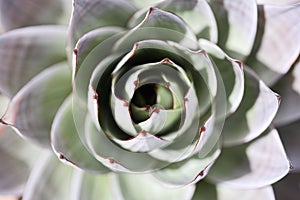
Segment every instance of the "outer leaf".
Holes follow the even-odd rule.
[[[219,38],[218,43],[222,49],[232,57],[242,60],[250,53],[253,45],[256,33],[257,23],[257,9],[255,0],[250,0],[246,1],[242,0],[211,0],[209,2],[213,10],[217,20],[218,32]]]
[[[210,167],[212,166],[214,162],[220,154],[220,149],[219,144],[216,144],[213,150],[204,158],[199,158],[199,155],[196,154],[196,155],[186,160],[180,162],[176,162],[171,164],[165,168],[161,169],[160,170],[153,173],[153,176],[164,183],[165,184],[170,187],[181,187],[186,185],[195,183],[204,178],[209,172]]]
[[[19,89],[29,81],[30,79],[43,70],[52,65],[62,61],[65,59],[65,49],[66,27],[58,26],[39,26],[35,27],[31,27],[14,30],[0,35],[0,61],[1,59],[0,68],[0,92],[10,97],[17,93]]]
[[[274,121],[275,125],[280,126],[285,125],[292,122],[297,120],[300,119],[300,105],[299,107],[300,99],[300,61],[297,61],[299,62],[295,65],[293,70],[291,71],[277,82],[272,88],[282,96],[283,101],[282,101],[275,119]]]
[[[139,175],[127,174],[118,174],[115,178],[115,183],[112,187],[116,189],[116,195],[117,193],[116,199],[121,200],[128,200],[126,199],[135,200],[141,200],[139,199],[147,200],[158,199],[179,200],[189,200],[192,196],[196,186],[192,185],[176,189],[167,188],[162,185],[154,179],[148,174]]]
[[[93,29],[105,26],[119,26],[124,27],[131,16],[136,10],[135,6],[129,1],[125,0],[74,0],[74,4],[73,15],[71,19],[70,26],[70,33],[69,50],[72,51],[78,39],[83,35],[89,31],[93,30]]]
[[[20,0],[15,1],[5,0],[0,0],[0,20],[2,23],[5,30],[9,30],[22,27],[36,25],[41,25],[62,23],[67,24],[69,15],[71,10],[71,3],[67,0],[54,0],[50,1],[46,0],[24,0],[20,1]]]
[[[274,83],[280,76],[288,71],[299,55],[300,51],[300,22],[299,18],[300,8],[300,4],[296,4],[291,6],[276,6],[264,5],[259,7],[259,11],[258,32],[256,36],[255,43],[250,56],[246,62],[246,63],[253,68],[268,85]]]
[[[218,38],[218,33],[217,24],[213,13],[208,3],[204,0],[188,0],[190,1],[182,0],[173,0],[169,1],[163,1],[156,6],[162,9],[174,13],[180,17],[184,19],[184,21],[188,24],[195,34],[196,34],[197,38],[205,38],[215,43],[217,42]]]
[[[73,118],[72,107],[72,98],[68,97],[59,109],[53,121],[51,133],[51,143],[54,150],[60,159],[87,171],[98,173],[104,173],[110,171],[96,160],[87,150],[83,145],[78,135],[78,130],[77,130],[75,122]]]
[[[224,137],[224,145],[230,145],[239,144],[247,142],[255,138],[261,134],[270,124],[275,116],[279,106],[280,101],[280,97],[275,93],[270,90],[252,71],[246,68],[245,73],[245,90],[243,98],[238,110],[226,119],[223,131]]]
[[[55,200],[70,199],[70,189],[72,173],[73,171],[71,167],[63,164],[59,162],[57,158],[53,156],[51,152],[46,152],[48,153],[43,154],[39,161],[37,161],[36,165],[32,172],[30,176],[23,195],[22,200]]]
[[[15,133],[10,127],[0,124],[0,160],[2,161],[0,165],[0,194],[12,194],[19,195],[23,192],[24,186],[26,182],[30,172],[33,162],[37,159],[35,159],[39,152],[37,148],[31,144],[28,143]]]
[[[244,189],[252,189],[267,186],[279,180],[288,173],[290,165],[281,142],[277,131],[275,129],[269,130],[263,135],[250,143],[228,148],[224,148],[219,158],[213,166],[208,176],[209,180],[215,183],[229,186]]]
[[[196,36],[187,24],[179,17],[174,14],[165,11],[160,9],[151,7],[148,10],[147,14],[138,15],[138,17],[134,16],[129,23],[131,30],[122,38],[118,42],[114,47],[115,50],[121,49],[127,51],[137,42],[144,40],[149,40],[153,39],[167,41],[173,41],[181,44],[186,47],[193,49],[197,49],[198,47],[196,40]]]
[[[50,147],[50,130],[53,119],[58,108],[71,91],[71,75],[69,67],[66,63],[60,63],[43,71],[22,88],[12,100],[9,106],[8,112],[5,114],[4,120],[18,129],[23,136],[39,144]]]
[[[113,181],[111,177],[113,175],[109,174],[105,174],[99,175],[85,173],[81,171],[75,171],[74,175],[72,179],[72,200],[99,200],[99,198],[103,199],[104,200],[116,200],[115,196],[114,195],[116,188],[112,187],[112,183]]]
[[[154,4],[158,4],[156,3],[163,1],[161,0],[129,0],[132,1],[137,7],[142,8],[146,8],[150,6],[153,6]]]
[[[234,188],[232,188],[220,185],[214,185],[204,182],[206,181],[202,181],[197,184],[197,185],[195,193],[192,200],[237,200],[242,198],[244,200],[254,200],[252,199],[261,200],[275,200],[273,190],[270,186],[257,189],[252,189],[242,190]]]
[[[284,5],[293,4],[300,3],[300,1],[298,0],[283,0],[285,1],[279,0],[257,0],[258,5],[259,4],[263,4],[278,5]]]

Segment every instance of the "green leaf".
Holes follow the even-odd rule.
[[[161,0],[129,0],[131,1],[139,8],[146,8],[150,6],[156,5],[157,3],[163,1]]]
[[[107,26],[116,26],[125,27],[129,18],[133,15],[136,10],[135,6],[129,1],[125,0],[74,0],[74,6],[72,16],[70,23],[69,51],[72,51],[79,38],[88,32],[96,28]]]
[[[153,158],[146,153],[140,153],[132,152],[125,150],[114,143],[108,138],[103,131],[97,129],[91,120],[87,117],[86,126],[86,134],[87,140],[89,147],[93,154],[96,158],[98,160],[110,169],[114,171],[125,172],[148,172],[162,167],[167,165],[167,163]]]
[[[11,97],[17,93],[29,80],[43,70],[52,65],[65,60],[65,43],[67,30],[66,27],[60,26],[37,26],[35,27],[31,27],[13,30],[0,35],[0,58],[1,62],[0,67],[0,92],[9,97]]]
[[[246,62],[247,65],[251,66],[264,81],[269,85],[274,83],[277,79],[288,71],[299,55],[300,49],[300,22],[299,20],[300,4],[293,4],[295,5],[283,6],[275,6],[267,5],[259,6],[258,19],[258,31],[256,37],[254,46],[250,55]]]
[[[103,27],[91,31],[86,34],[80,38],[74,50],[73,55],[73,82],[74,90],[77,96],[81,98],[84,102],[86,101],[89,82],[93,71],[100,62],[106,57],[112,54],[111,49],[114,44],[123,34],[123,29],[119,27]]]
[[[50,1],[46,0],[31,0],[15,1],[13,2],[9,0],[1,0],[0,5],[0,20],[5,30],[9,30],[27,26],[39,25],[54,24],[68,24],[68,18],[70,14],[72,4],[67,0],[54,0]]]
[[[175,162],[160,170],[153,173],[153,176],[165,184],[170,187],[175,187],[175,188],[184,186],[189,184],[193,184],[199,181],[205,177],[209,172],[210,167],[211,167],[220,154],[220,146],[218,142],[212,151],[204,158],[200,158],[197,154],[192,157],[180,162]]]
[[[182,18],[189,26],[193,31],[196,34],[197,38],[205,38],[215,43],[217,42],[218,38],[218,33],[217,24],[213,13],[209,5],[206,1],[202,0],[192,0],[188,1],[184,0],[172,0],[168,1],[163,1],[157,5],[157,7],[167,11],[175,14]]]
[[[78,131],[76,127],[77,126],[73,118],[72,99],[70,95],[64,102],[57,112],[57,113],[53,121],[51,132],[51,141],[53,149],[61,160],[78,167],[84,170],[95,173],[105,173],[109,171],[109,170],[96,160],[87,150],[83,145],[78,135]]]
[[[37,148],[33,145],[29,143],[16,134],[11,127],[0,124],[0,158],[1,162],[0,169],[0,175],[1,179],[0,184],[0,194],[15,195],[19,195],[23,192],[24,186],[26,182],[33,164],[35,161],[40,149]]]
[[[75,171],[72,180],[72,200],[84,200],[82,199],[91,200],[99,200],[99,198],[106,200],[115,200],[115,189],[112,185],[113,180],[112,180],[111,176],[113,175],[109,174],[103,174],[101,175],[89,174],[82,171]]]
[[[152,177],[151,175],[147,174],[136,175],[130,174],[119,174],[115,176],[115,184],[113,184],[113,188],[116,189],[117,199],[121,199],[140,200],[140,199],[147,200],[159,199],[178,200],[189,200],[193,195],[195,189],[195,185],[190,185],[180,188],[170,188],[166,187]]]
[[[70,69],[66,63],[60,63],[44,70],[35,77],[20,90],[12,100],[9,106],[9,108],[3,120],[17,128],[21,135],[30,140],[43,146],[50,147],[50,131],[52,122],[57,110],[66,97],[71,93],[71,74]]]
[[[223,129],[224,141],[225,146],[232,145],[244,143],[249,141],[259,136],[262,132],[266,130],[271,123],[277,112],[279,105],[280,101],[280,97],[264,84],[252,71],[245,67],[245,90],[243,98],[241,103],[236,112],[231,115],[226,119],[225,124]]]
[[[255,199],[260,200],[275,200],[274,194],[273,190],[271,186],[260,188],[244,189],[240,189],[228,187],[221,185],[215,185],[208,183],[204,181],[202,181],[196,184],[196,190],[192,199],[193,200],[236,200],[241,198],[241,196],[243,200],[251,200]]]
[[[122,37],[114,47],[114,49],[122,49],[127,51],[137,42],[144,40],[154,40],[173,41],[181,44],[186,47],[193,49],[197,49],[198,46],[196,37],[194,33],[182,19],[175,15],[169,12],[156,8],[148,8],[147,14],[142,13],[142,15],[134,16],[129,23],[131,30],[123,37]]]
[[[260,137],[249,143],[237,146],[222,149],[222,153],[213,166],[207,178],[214,183],[242,189],[250,189],[264,187],[276,182],[287,174],[290,168],[290,164],[285,153],[284,149],[277,131],[274,129],[268,130]]]
[[[25,200],[55,200],[70,199],[71,191],[71,183],[73,170],[72,167],[65,165],[58,161],[58,159],[54,156],[52,152],[47,152],[41,156],[41,157],[37,162],[30,176],[24,191],[22,199]]]
[[[250,0],[246,1],[242,0],[211,0],[209,2],[217,20],[218,32],[219,39],[218,44],[222,49],[232,57],[242,60],[248,55],[249,55],[253,46],[257,28],[257,8],[255,0]]]

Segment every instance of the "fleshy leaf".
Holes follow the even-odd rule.
[[[211,0],[209,2],[213,10],[216,17],[218,29],[218,33],[219,37],[218,43],[221,48],[232,57],[242,60],[250,53],[253,45],[256,33],[257,23],[257,8],[255,0],[250,0],[246,1],[242,0]]]
[[[93,154],[99,161],[110,169],[114,171],[127,172],[146,172],[168,165],[164,162],[153,158],[146,153],[140,153],[132,152],[125,150],[114,143],[106,136],[104,132],[98,130],[89,118],[87,118],[86,125],[86,132],[87,142]]]
[[[137,7],[142,8],[146,8],[150,6],[156,5],[157,3],[163,1],[161,0],[129,0],[132,1]]]
[[[12,100],[9,106],[9,108],[3,120],[17,128],[20,133],[25,137],[41,145],[50,147],[50,132],[52,121],[58,108],[71,91],[71,73],[70,69],[66,63],[60,63],[44,70],[23,87]]]
[[[55,117],[52,125],[51,136],[51,140],[52,146],[54,150],[60,159],[87,171],[98,173],[105,173],[110,171],[105,167],[92,156],[83,145],[78,135],[75,122],[73,118],[72,107],[72,98],[68,97],[59,109]]]
[[[62,164],[51,152],[47,152],[41,156],[41,157],[37,162],[30,176],[25,189],[22,199],[25,200],[55,200],[70,199],[71,189],[70,187],[73,169],[70,166]]]
[[[244,143],[249,141],[259,136],[262,132],[266,130],[272,121],[275,116],[279,106],[280,101],[280,97],[275,93],[268,88],[251,70],[245,68],[245,90],[243,98],[241,103],[236,112],[234,113],[226,119],[223,131],[224,137],[224,145],[232,145]]]
[[[70,33],[69,50],[72,51],[78,39],[83,35],[89,31],[93,30],[93,29],[105,26],[118,26],[125,27],[128,20],[133,15],[136,10],[135,6],[131,2],[127,0],[74,0],[74,4],[73,13],[70,24]]]
[[[179,17],[169,12],[156,8],[150,7],[146,15],[141,15],[142,21],[138,18],[133,17],[129,23],[131,30],[122,38],[118,42],[114,47],[114,49],[123,49],[127,51],[137,42],[144,40],[152,40],[173,41],[183,45],[184,46],[193,49],[197,49],[198,46],[196,41],[196,36],[187,24]]]
[[[67,30],[66,27],[60,26],[35,26],[37,27],[32,27],[17,29],[0,35],[0,92],[10,97],[16,94],[30,79],[43,70],[52,65],[62,61],[66,59],[65,50],[65,43]]]
[[[99,198],[103,199],[104,200],[115,200],[114,196],[115,190],[112,186],[112,179],[110,174],[106,174],[98,175],[85,173],[81,171],[75,171],[72,180],[72,200],[99,200]]]
[[[197,38],[205,38],[215,43],[217,42],[218,38],[218,31],[216,21],[213,13],[210,7],[206,1],[202,0],[188,0],[190,1],[182,0],[172,0],[170,1],[163,1],[156,6],[162,9],[174,13],[180,17],[188,24],[195,34],[196,34]]]
[[[291,71],[278,81],[272,88],[281,95],[283,100],[282,101],[277,114],[274,120],[274,124],[277,126],[281,126],[287,124],[288,124],[299,119],[300,119],[300,105],[299,107],[300,99],[300,61],[298,61],[298,62],[294,67],[292,71]]]
[[[50,1],[46,0],[24,0],[20,1],[2,0],[0,2],[0,20],[5,30],[9,30],[27,26],[39,25],[56,24],[61,24],[59,23],[68,24],[68,17],[70,13],[71,9],[71,5],[70,1],[66,0],[54,0]]]
[[[116,195],[124,197],[120,199],[141,200],[139,199],[148,200],[158,199],[179,200],[189,200],[193,195],[195,189],[195,185],[191,185],[184,187],[175,189],[166,187],[155,180],[151,175],[147,174],[138,175],[130,174],[119,174],[115,176],[115,183],[112,187],[116,189]]]
[[[26,182],[36,157],[40,151],[34,146],[21,138],[13,131],[11,127],[0,124],[0,157],[1,161],[0,168],[0,175],[1,179],[0,184],[0,194],[12,194],[19,195],[23,192],[24,186]]]
[[[235,200],[239,199],[248,200],[254,200],[252,199],[261,200],[275,200],[274,193],[272,187],[270,186],[254,189],[246,189],[248,190],[242,189],[232,188],[221,185],[215,185],[208,183],[204,181],[200,181],[202,182],[197,183],[196,190],[192,199],[193,200]]]
[[[267,186],[277,181],[283,177],[288,173],[290,166],[289,160],[288,160],[286,155],[278,133],[275,129],[267,130],[264,135],[249,143],[233,147],[223,148],[222,153],[213,166],[208,176],[209,180],[215,183],[222,184],[232,187],[243,189],[247,189],[263,187]]]
[[[282,141],[286,150],[286,152],[290,160],[293,171],[295,171],[300,172],[300,155],[299,157],[300,147],[299,143],[300,139],[300,131],[299,133],[300,127],[300,120],[299,120],[287,125],[278,127],[278,130]]]
[[[165,184],[170,187],[181,187],[189,184],[193,184],[204,178],[209,172],[210,167],[212,166],[214,162],[220,154],[220,149],[219,144],[216,144],[213,150],[204,158],[199,158],[197,154],[194,156],[183,161],[175,163],[173,163],[168,166],[153,173],[153,176]]]
[[[250,56],[245,63],[256,71],[263,80],[269,85],[274,83],[277,79],[288,71],[299,55],[300,49],[300,19],[299,21],[300,4],[294,4],[296,5],[284,6],[275,6],[267,5],[259,6],[258,19],[258,32],[256,36],[255,43]]]

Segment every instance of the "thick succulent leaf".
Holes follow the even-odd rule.
[[[272,88],[282,96],[282,101],[277,114],[274,120],[274,124],[277,126],[281,126],[290,123],[299,119],[300,119],[300,105],[299,107],[300,99],[300,61],[298,61],[298,62],[294,67],[292,71],[291,71],[277,82]]]
[[[62,164],[53,154],[52,152],[47,152],[41,156],[41,158],[37,162],[30,176],[25,189],[22,199],[25,200],[55,200],[70,199],[71,189],[70,187],[72,178],[72,174],[73,170],[70,166]]]
[[[105,26],[118,26],[125,27],[129,18],[133,15],[136,10],[135,6],[131,2],[127,0],[74,0],[74,4],[73,13],[70,23],[69,51],[72,51],[78,39],[83,35],[89,31],[93,30],[93,29]]]
[[[300,4],[296,4],[292,6],[275,6],[267,5],[259,6],[258,15],[259,19],[258,24],[258,31],[256,37],[254,46],[250,55],[246,62],[250,66],[251,66],[268,85],[274,83],[280,76],[288,71],[299,55],[300,51],[300,22],[299,18],[300,8]]]
[[[226,107],[228,115],[234,113],[240,104],[243,96],[244,90],[244,81],[243,64],[239,61],[231,58],[226,54],[216,45],[206,40],[200,39],[199,41],[200,47],[206,51],[212,60],[215,65],[217,70],[221,76],[218,80],[220,85],[224,85],[225,91],[226,96],[228,100]]]
[[[159,182],[150,175],[148,174],[142,174],[138,175],[130,174],[119,174],[115,176],[115,181],[113,185],[112,185],[115,190],[116,188],[116,199],[121,200],[128,200],[126,199],[135,200],[141,200],[139,199],[147,200],[158,199],[179,200],[187,200],[191,199],[195,190],[195,186],[191,185],[180,188],[170,188],[166,187]]]
[[[64,62],[48,68],[41,72],[22,88],[12,100],[9,106],[9,108],[3,120],[17,128],[23,136],[41,145],[50,147],[50,132],[52,121],[58,108],[71,91],[71,71],[66,62]]]
[[[269,186],[261,188],[253,189],[242,189],[232,188],[221,185],[215,185],[208,183],[204,181],[202,181],[196,184],[196,190],[192,199],[193,200],[237,200],[242,198],[244,200],[254,200],[252,199],[261,200],[275,200],[274,193],[272,187]]]
[[[300,1],[298,0],[283,0],[285,1],[279,0],[256,0],[258,4],[263,4],[278,5],[286,5],[300,3]]]
[[[245,68],[245,90],[243,98],[241,103],[236,112],[231,115],[226,119],[225,124],[223,130],[224,138],[224,142],[225,146],[239,144],[247,142],[255,138],[260,135],[263,131],[267,129],[270,124],[275,116],[279,106],[280,101],[280,97],[275,93],[268,88],[251,70]]]
[[[213,13],[208,3],[204,0],[192,0],[188,1],[182,0],[172,0],[170,1],[164,1],[158,4],[157,7],[170,12],[174,13],[180,17],[184,19],[184,21],[188,24],[195,34],[196,34],[197,38],[205,38],[215,43],[217,42],[218,38],[218,33],[217,24]]]
[[[112,54],[111,50],[116,41],[124,34],[122,31],[123,29],[119,27],[103,27],[89,32],[80,38],[77,44],[73,53],[73,80],[74,90],[79,98],[85,102],[86,102],[88,87],[93,71],[100,62],[105,58]],[[116,33],[121,32],[118,34]]]
[[[186,185],[195,183],[204,178],[209,172],[210,167],[211,167],[220,154],[220,147],[218,143],[211,152],[204,158],[200,158],[196,155],[183,161],[175,163],[170,164],[170,165],[153,173],[153,176],[168,186],[175,187],[181,187]]]
[[[298,172],[296,173],[290,173],[281,180],[274,184],[273,186],[275,195],[277,200],[298,200],[300,195],[300,191],[299,187],[300,181],[300,173]]]
[[[85,173],[82,171],[75,171],[72,180],[72,200],[99,200],[99,198],[106,200],[116,200],[115,195],[114,197],[115,190],[116,189],[111,186],[113,181],[111,177],[113,175],[109,174],[105,174],[99,175]]]
[[[242,0],[211,0],[209,2],[214,13],[216,17],[218,29],[218,37],[219,35],[218,43],[221,48],[232,57],[242,60],[250,53],[253,45],[256,33],[257,23],[257,8],[255,0],[250,0],[246,1]]]
[[[114,47],[114,49],[123,49],[127,51],[133,46],[133,44],[139,41],[146,40],[154,39],[166,41],[173,41],[183,45],[184,46],[193,49],[197,49],[198,46],[196,41],[196,36],[187,24],[179,17],[169,12],[156,8],[151,7],[146,14],[142,13],[143,15],[135,16],[130,20],[129,25],[131,29]]]
[[[156,5],[157,3],[163,1],[161,0],[129,0],[132,2],[139,8],[146,8],[150,6]]]
[[[1,59],[0,68],[0,92],[10,97],[17,93],[19,89],[29,81],[30,79],[43,70],[52,65],[62,61],[65,59],[65,42],[67,30],[66,27],[58,26],[37,26],[35,27],[31,27],[14,30],[0,35],[0,61]]]
[[[1,94],[0,95],[0,106],[1,104],[0,109],[0,116],[3,116],[9,104],[9,98]]]
[[[268,130],[260,137],[249,143],[233,147],[225,148],[223,149],[221,154],[211,169],[210,173],[208,175],[209,180],[215,183],[227,185],[233,187],[244,189],[247,189],[263,187],[271,184],[277,181],[283,177],[288,173],[290,166],[289,160],[288,160],[286,155],[278,133],[275,129]]]
[[[87,150],[83,145],[79,137],[75,122],[73,118],[72,107],[72,98],[68,97],[59,109],[53,121],[51,133],[51,143],[54,150],[60,159],[87,171],[98,173],[104,173],[110,171],[96,160]]]
[[[287,125],[279,127],[278,130],[280,134],[280,136],[286,150],[286,152],[290,160],[292,169],[295,171],[300,172],[300,155],[299,157],[300,147],[299,143],[300,139],[300,120],[299,120]]]
[[[0,158],[1,162],[0,167],[0,194],[12,194],[19,195],[23,192],[24,186],[26,182],[30,172],[32,166],[35,159],[39,152],[39,151],[36,147],[29,143],[24,140],[13,131],[11,127],[0,124]]]
[[[54,24],[67,24],[69,15],[71,10],[71,2],[67,0],[54,0],[50,1],[46,0],[24,0],[20,1],[20,0],[15,1],[7,0],[0,0],[0,20],[5,30],[9,30],[27,26],[39,25]]]
[[[97,130],[97,129],[89,117],[87,117],[86,124],[86,132],[87,142],[94,156],[102,163],[110,169],[114,171],[129,172],[148,172],[154,169],[157,169],[167,165],[168,164],[164,162],[153,158],[146,153],[141,153],[131,152],[119,147],[108,138],[107,137],[104,132]]]

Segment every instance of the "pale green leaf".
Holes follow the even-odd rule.
[[[278,133],[274,128],[266,131],[262,136],[254,140],[249,143],[237,146],[225,148],[222,149],[222,153],[213,166],[208,176],[209,180],[215,183],[237,188],[246,189],[258,188],[267,186],[276,182],[286,175],[290,169],[290,164],[285,152]]]
[[[16,127],[22,136],[44,146],[50,147],[50,131],[52,122],[57,110],[66,97],[71,93],[71,72],[69,66],[65,63],[60,63],[44,70],[35,77],[20,90],[12,100],[9,106],[9,108],[3,120],[15,127]]]
[[[59,62],[64,61],[66,57],[65,52],[65,43],[67,30],[66,27],[60,26],[37,26],[35,27],[30,27],[13,30],[0,35],[0,91],[7,96],[11,97],[17,93],[27,82],[37,74],[48,67]]]

